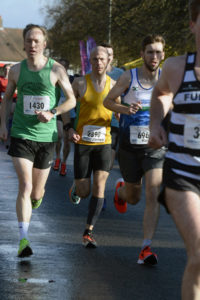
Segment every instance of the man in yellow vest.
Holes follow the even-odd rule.
[[[74,160],[74,172],[75,180],[70,190],[70,199],[74,204],[78,204],[82,198],[86,198],[90,194],[91,184],[91,175],[93,171],[93,178],[92,195],[90,201],[88,214],[86,228],[83,234],[83,246],[95,248],[97,245],[92,233],[93,228],[101,212],[104,201],[105,186],[109,173],[111,161],[111,140],[110,127],[112,116],[112,112],[107,109],[103,106],[103,101],[114,84],[115,83],[106,73],[109,60],[107,49],[99,45],[91,51],[90,60],[92,68],[92,72],[82,77],[75,79],[73,83],[73,87],[74,93],[77,99],[77,115],[75,121],[74,129],[69,125],[68,131],[70,140],[75,143]]]

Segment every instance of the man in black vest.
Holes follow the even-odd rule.
[[[167,134],[160,124],[169,110],[173,103],[173,107],[170,119],[168,140],[168,149],[164,166],[163,182],[164,188],[159,197],[159,201],[165,205],[167,209],[171,214],[184,241],[187,250],[188,260],[184,274],[182,284],[182,300],[200,299],[200,253],[199,249],[200,237],[200,167],[200,100],[199,102],[200,89],[200,0],[189,0],[190,18],[190,28],[195,37],[196,45],[196,53],[175,57],[167,59],[163,67],[162,73],[152,95],[151,110],[150,135],[149,144],[152,148],[159,148],[167,143]],[[194,96],[198,93],[198,97]]]

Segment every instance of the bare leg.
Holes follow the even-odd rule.
[[[83,178],[81,179],[75,179],[76,193],[79,197],[84,198],[86,198],[90,193],[90,187],[91,183],[90,182],[90,178]]]
[[[200,200],[198,195],[190,191],[178,191],[166,188],[166,200],[168,208],[181,235],[184,241],[186,248],[188,259],[186,267],[184,273],[182,284],[182,300],[200,300],[200,235]]]
[[[119,196],[122,200],[126,201],[130,204],[134,205],[138,203],[140,200],[142,184],[141,180],[140,182],[136,183],[131,183],[125,182],[125,185],[123,187],[119,188]]]
[[[13,157],[13,162],[18,178],[19,185],[19,189],[17,198],[16,207],[17,217],[19,222],[25,222],[29,223],[31,218],[32,212],[32,207],[30,197],[32,189],[32,170],[33,164],[32,162],[28,160],[23,158]]]
[[[106,182],[109,175],[109,173],[105,171],[96,171],[94,174],[93,178],[93,182],[92,195],[96,197],[104,198],[105,188]]]
[[[160,190],[160,187],[162,179],[162,169],[155,169],[148,171],[145,175],[145,188],[146,202],[143,221],[144,239],[148,239],[150,240],[152,239],[155,232],[158,221],[159,215],[160,206],[157,200],[158,195]]]
[[[39,200],[44,196],[46,181],[47,181],[50,170],[50,167],[46,169],[41,169],[33,168],[32,175],[33,181],[32,179],[33,185],[31,195],[31,199],[38,200]]]

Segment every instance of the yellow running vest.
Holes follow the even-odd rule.
[[[106,83],[103,92],[97,92],[94,87],[91,79],[91,75],[89,74],[85,76],[86,82],[86,92],[82,98],[78,99],[77,108],[76,112],[77,114],[75,122],[75,129],[81,137],[79,144],[92,145],[98,145],[111,144],[110,126],[112,117],[112,111],[106,109],[103,105],[103,101],[107,95],[111,88],[111,78],[106,75]]]

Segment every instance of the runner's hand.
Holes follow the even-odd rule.
[[[150,131],[150,135],[148,144],[150,148],[157,149],[167,145],[167,134],[163,127],[161,126],[156,127],[158,128],[152,129]]]
[[[54,116],[50,111],[35,111],[35,115],[36,114],[39,121],[45,123],[49,122]]]
[[[80,139],[80,135],[72,128],[71,127],[68,131],[68,137],[71,142],[77,143]]]
[[[132,103],[131,104],[128,108],[128,113],[129,115],[134,114],[140,109],[142,109],[142,106],[140,101]]]

